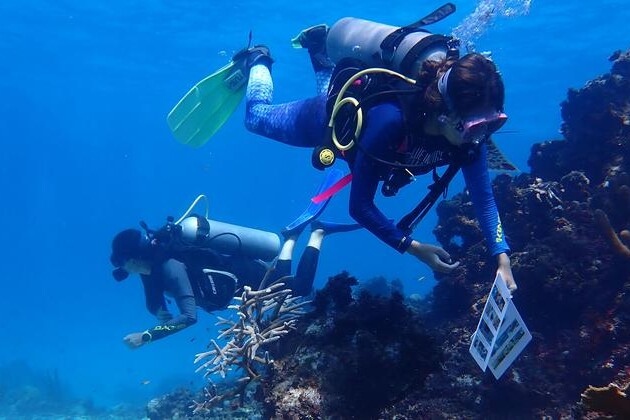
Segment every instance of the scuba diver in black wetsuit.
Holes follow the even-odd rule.
[[[199,216],[192,216],[179,223],[170,221],[166,226],[158,231],[151,231],[144,226],[146,233],[136,229],[127,229],[117,234],[113,239],[111,261],[116,268],[113,272],[115,280],[122,281],[131,273],[139,274],[143,284],[147,309],[159,320],[159,324],[142,332],[131,333],[124,337],[124,341],[131,349],[171,335],[197,322],[197,306],[208,312],[224,309],[243,286],[248,286],[255,290],[260,286],[268,270],[268,266],[260,258],[267,260],[276,255],[275,268],[266,280],[267,285],[277,280],[291,275],[292,256],[296,241],[306,226],[310,224],[312,229],[308,243],[300,259],[295,275],[282,280],[298,296],[307,296],[311,293],[323,238],[327,234],[349,231],[360,228],[359,224],[338,224],[315,220],[321,214],[329,200],[316,204],[311,203],[304,213],[282,231],[284,242],[278,254],[279,240],[275,234],[230,225],[232,232],[225,228],[217,236],[229,236],[238,231],[241,250],[228,249],[226,243],[210,242],[214,239],[203,239],[225,253],[220,252],[208,246],[191,245],[180,238],[188,234],[189,225],[202,226],[205,219]],[[165,296],[173,298],[179,310],[179,315],[173,316],[168,309]],[[324,188],[340,177],[332,171],[320,188]],[[220,229],[220,222],[210,221],[212,230],[212,224]]]
[[[116,280],[121,281],[131,273],[139,274],[142,280],[147,308],[159,321],[158,325],[141,333],[131,333],[123,339],[130,347],[135,348],[147,343],[168,336],[193,324],[197,321],[196,306],[209,312],[222,309],[229,303],[236,290],[237,286],[248,285],[247,281],[254,282],[262,277],[266,271],[266,267],[257,261],[239,257],[224,256],[210,249],[167,250],[154,239],[137,229],[128,229],[117,234],[112,243],[112,251],[111,262],[116,268],[113,273]],[[174,299],[180,313],[174,317],[169,311],[166,304],[165,295]],[[240,277],[235,276],[238,270]]]

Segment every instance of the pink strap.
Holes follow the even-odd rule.
[[[338,181],[326,190],[311,199],[312,203],[318,204],[325,200],[329,199],[342,189],[352,181],[352,174],[350,173],[345,176]]]

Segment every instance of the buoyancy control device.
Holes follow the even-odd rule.
[[[444,19],[455,11],[455,5],[448,3],[418,21],[406,26],[398,27],[351,17],[344,18],[335,23],[330,29],[327,36],[327,51],[335,66],[329,89],[327,103],[327,112],[329,117],[327,134],[324,143],[315,149],[312,156],[313,166],[320,170],[332,166],[339,156],[347,160],[352,158],[353,154],[352,148],[358,143],[366,110],[375,102],[386,95],[390,97],[413,94],[424,88],[416,85],[416,78],[424,60],[442,60],[452,54],[459,55],[459,44],[452,37],[429,33],[424,27]]]

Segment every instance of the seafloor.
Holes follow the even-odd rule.
[[[196,418],[361,419],[630,418],[630,398],[624,393],[630,381],[630,57],[630,51],[611,55],[612,69],[578,90],[571,89],[562,105],[562,138],[533,145],[529,161],[529,172],[499,175],[492,183],[512,252],[513,271],[519,286],[513,298],[534,339],[500,380],[480,371],[468,352],[470,337],[476,326],[497,265],[489,256],[466,191],[438,204],[438,223],[434,231],[438,240],[462,265],[451,275],[437,275],[439,282],[428,299],[403,296],[401,283],[380,278],[356,280],[349,272],[335,275],[317,295],[309,312],[292,321],[290,332],[265,346],[268,352],[244,382],[221,382],[209,392],[181,389],[153,400],[140,412],[98,410],[84,403],[55,404],[47,393],[28,383],[23,390],[3,390],[0,394],[1,415],[11,418],[28,413],[67,415],[73,418]],[[215,400],[193,415],[193,402]]]

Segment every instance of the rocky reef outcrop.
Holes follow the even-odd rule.
[[[425,392],[414,395],[387,411],[391,415],[438,418],[539,417],[568,418],[614,414],[614,407],[608,414],[602,404],[594,408],[586,398],[580,403],[581,395],[589,385],[603,386],[615,381],[624,390],[630,371],[630,241],[630,52],[613,54],[612,71],[588,83],[580,90],[571,90],[562,106],[564,139],[534,145],[529,162],[532,171],[515,176],[499,175],[492,184],[510,247],[513,271],[519,287],[514,300],[533,335],[533,340],[511,369],[497,382],[490,374],[481,375],[468,353],[467,343],[479,317],[497,265],[489,258],[466,191],[438,205],[439,222],[434,232],[441,243],[463,265],[453,275],[441,276],[432,296],[432,309],[428,315],[428,324],[442,331],[450,331],[444,344],[447,369],[430,377]]]
[[[372,293],[366,289],[353,296],[351,289],[358,281],[345,272],[330,279],[325,288],[317,293],[314,303],[315,310],[301,320],[303,332],[292,335],[281,347],[287,356],[279,358],[263,385],[267,415],[273,418],[356,418],[367,419],[376,417],[381,410],[399,400],[409,391],[423,389],[425,380],[429,374],[439,371],[442,356],[435,338],[427,330],[419,313],[405,304],[403,297],[394,287],[389,295]]]
[[[434,334],[426,329],[419,309],[406,304],[398,282],[389,283],[380,277],[358,289],[354,288],[358,283],[355,278],[344,272],[329,279],[327,285],[317,293],[312,303],[312,310],[300,318],[293,331],[269,349],[275,362],[262,367],[260,379],[250,384],[245,395],[236,395],[232,391],[243,388],[236,382],[221,382],[213,386],[212,397],[219,395],[230,398],[215,398],[216,404],[205,404],[201,411],[197,402],[212,396],[185,390],[179,390],[151,401],[148,406],[148,417],[152,419],[173,418],[209,419],[280,418],[295,419],[344,418],[375,419],[382,410],[400,400],[409,392],[422,389],[428,375],[441,369],[442,352]]]

